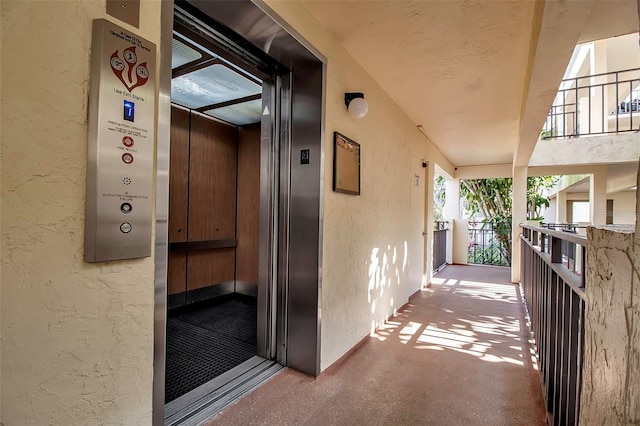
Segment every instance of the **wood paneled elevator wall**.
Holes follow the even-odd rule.
[[[174,307],[234,292],[252,295],[257,295],[258,271],[259,207],[260,175],[260,124],[238,127],[177,107],[172,107],[170,153],[169,244],[168,288],[169,306]]]

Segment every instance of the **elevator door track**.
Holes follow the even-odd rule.
[[[279,373],[284,368],[275,362],[254,355],[254,357],[203,385],[167,404],[165,410],[165,426],[180,425],[199,425],[215,416],[228,406],[232,404]]]

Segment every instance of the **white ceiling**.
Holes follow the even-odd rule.
[[[512,163],[515,154],[526,159],[517,161],[526,164],[551,102],[575,45],[587,21],[590,1],[564,2],[549,0],[545,3],[530,1],[489,1],[467,0],[429,1],[419,0],[397,1],[326,1],[304,0],[305,5],[331,31],[341,43],[398,104],[417,125],[422,125],[447,158],[456,166]],[[590,34],[602,35],[610,31],[617,32],[629,24],[626,16],[626,24],[614,25],[601,19],[589,22]],[[577,17],[576,6],[579,2],[586,11],[583,17]],[[518,151],[518,144],[526,135],[529,146]],[[626,5],[626,1],[607,2],[607,7],[615,8],[617,3]],[[615,19],[618,14],[608,12],[607,19]]]

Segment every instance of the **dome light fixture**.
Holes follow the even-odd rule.
[[[368,110],[368,104],[364,98],[364,93],[358,92],[349,92],[345,94],[345,104],[350,115],[355,118],[362,118],[367,114]]]

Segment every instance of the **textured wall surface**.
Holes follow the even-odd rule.
[[[622,192],[611,194],[606,198],[613,200],[613,216],[614,224],[620,224],[635,225],[636,216],[635,211],[636,204],[635,193],[632,191],[622,191]]]
[[[2,244],[1,270],[2,300],[2,422],[6,425],[149,424],[151,415],[153,335],[153,262],[151,258],[93,264],[83,263],[85,176],[87,152],[87,100],[92,19],[104,17],[105,1],[76,1],[59,2],[2,1],[2,95],[1,222]],[[157,44],[159,37],[159,2],[142,0],[140,36]]]
[[[640,423],[640,328],[640,274],[638,268],[640,264],[640,242],[632,227],[589,228],[587,234],[588,240],[586,298],[585,344],[581,410],[581,424],[614,424],[623,425]]]
[[[269,5],[328,58],[326,88],[324,229],[322,300],[322,341],[321,368],[325,369],[407,301],[407,297],[421,287],[424,239],[421,235],[425,219],[420,208],[416,210],[418,191],[426,191],[429,202],[427,223],[432,223],[432,178],[427,177],[419,188],[414,185],[414,176],[422,174],[421,159],[427,159],[430,163],[428,175],[432,175],[435,161],[452,176],[453,168],[424,137],[406,115],[356,61],[310,13],[303,5],[297,2],[269,1]],[[353,196],[332,192],[333,131],[338,131],[361,144],[362,196]],[[369,104],[369,114],[358,120],[349,117],[344,104],[344,92],[363,91]],[[427,242],[427,259],[431,259],[430,236]]]
[[[529,166],[562,166],[587,164],[622,163],[632,161],[640,156],[640,136],[636,133],[625,133],[617,135],[608,135],[588,137],[584,137],[573,139],[543,140],[538,142],[530,159]]]

